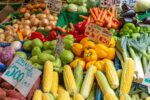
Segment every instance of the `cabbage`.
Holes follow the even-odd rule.
[[[84,6],[79,6],[78,8],[78,12],[83,13],[84,13],[88,12],[87,8]]]
[[[88,8],[92,8],[98,6],[99,4],[99,0],[88,0],[87,2],[87,6]]]
[[[144,12],[150,8],[150,0],[137,0],[135,6],[134,5],[134,10],[137,12]]]
[[[76,0],[76,4],[82,5],[83,4],[87,2],[87,0]]]
[[[69,12],[77,12],[78,8],[79,7],[75,4],[69,4],[67,10]]]
[[[67,0],[68,3],[75,3],[77,1],[75,0]]]
[[[63,9],[65,11],[67,9],[68,5],[67,3],[63,4],[62,10]]]

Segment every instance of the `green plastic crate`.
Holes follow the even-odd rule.
[[[144,13],[138,13],[137,16],[139,20],[142,20],[147,17],[150,17],[150,11],[148,11]]]
[[[62,26],[67,25],[68,28],[70,22],[73,22],[71,23],[75,24],[79,22],[84,20],[78,16],[80,15],[82,15],[86,16],[90,14],[86,13],[82,13],[74,12],[69,12],[61,11],[58,17],[57,26],[64,27]]]

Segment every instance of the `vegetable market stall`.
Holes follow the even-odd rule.
[[[149,38],[150,40],[149,13],[148,15],[150,6],[145,5],[141,2],[143,9],[137,9],[139,6],[139,1],[137,1],[134,8],[127,4],[122,4],[121,9],[113,5],[99,5],[99,1],[95,0],[95,4],[89,4],[92,0],[68,0],[63,2],[63,7],[60,13],[57,13],[50,11],[46,3],[30,3],[20,8],[19,12],[10,14],[10,20],[0,26],[0,99],[5,100],[79,100],[150,100],[149,75],[150,45]],[[58,6],[50,5],[54,8]]]

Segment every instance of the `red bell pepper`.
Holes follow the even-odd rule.
[[[52,30],[46,38],[46,40],[50,40],[48,41],[55,39],[57,39],[58,36],[56,31],[54,29],[53,32]]]
[[[36,38],[40,39],[41,41],[45,41],[45,37],[42,33],[38,32],[32,32],[30,38],[32,40]]]
[[[87,37],[83,34],[79,35],[78,34],[75,38],[77,42],[79,42],[85,37]]]
[[[75,25],[75,29],[80,33],[78,34],[84,34],[86,26],[87,21],[85,20],[82,22],[80,22]]]

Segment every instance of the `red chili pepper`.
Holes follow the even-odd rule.
[[[87,37],[83,34],[79,35],[78,34],[75,38],[77,42],[79,42],[85,37]]]
[[[71,34],[75,37],[80,33],[76,30],[72,31]]]
[[[46,38],[46,40],[51,41],[49,40],[57,39],[58,36],[56,31],[54,29],[53,32],[52,30]]]
[[[36,38],[40,39],[41,41],[45,40],[45,37],[42,33],[38,32],[32,32],[30,38],[32,40]]]
[[[80,33],[78,34],[84,34],[85,30],[86,26],[85,28],[87,21],[85,20],[82,22],[80,22],[75,25],[75,29]]]

